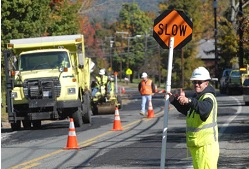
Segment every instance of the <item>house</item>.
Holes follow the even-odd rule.
[[[215,48],[215,44],[214,46],[215,40],[213,39],[208,39],[210,40],[202,39],[199,42],[199,51],[197,55],[197,58],[199,58],[204,62],[205,66],[210,72],[211,77],[215,77],[215,52],[214,54]],[[218,56],[218,60],[217,63],[219,63],[220,58]]]

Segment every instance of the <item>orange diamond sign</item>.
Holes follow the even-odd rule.
[[[188,43],[192,38],[192,32],[193,24],[189,18],[183,13],[185,12],[174,10],[166,10],[159,16],[154,20],[153,36],[155,39],[160,45],[160,46],[165,49],[170,47],[169,46],[170,37],[174,37],[174,49],[180,49]]]

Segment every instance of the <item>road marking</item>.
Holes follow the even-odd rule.
[[[234,115],[230,116],[227,121],[223,124],[219,124],[219,126],[223,127],[219,130],[219,138],[222,137],[223,134],[229,125],[238,115],[239,114],[241,113],[242,108],[241,104],[242,105],[237,98],[233,97],[230,98],[234,99],[237,103],[237,105],[239,105],[237,109],[237,110]]]
[[[29,169],[37,166],[41,164],[39,163],[33,163],[27,166],[22,168],[23,169]]]
[[[68,150],[61,149],[45,155],[39,157],[25,162],[9,168],[12,169],[17,169],[21,168],[22,169],[28,169],[33,167],[36,166],[37,166],[41,163],[37,163],[41,160],[45,159],[63,152],[64,152]],[[83,142],[79,143],[80,149],[83,149],[81,148],[86,147],[91,145],[97,141],[97,139],[98,139],[105,136],[115,132],[117,131],[113,131],[111,130],[109,131],[108,131],[99,135],[89,139]],[[153,118],[148,118],[144,117],[144,118],[136,120],[124,126],[124,130],[128,130],[131,126],[142,121],[148,121],[153,119]],[[155,114],[159,115],[163,113],[162,109],[157,113]],[[154,119],[156,118],[158,117],[155,117]]]
[[[23,163],[12,167],[9,169],[17,169],[21,167],[23,169],[26,167],[31,166],[29,165],[37,164],[37,162],[41,160],[52,156],[60,153],[66,150],[60,149],[62,150],[58,150],[53,152],[40,157],[34,159]]]

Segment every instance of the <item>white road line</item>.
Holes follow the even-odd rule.
[[[234,99],[237,103],[239,105],[237,109],[237,110],[234,115],[233,115],[229,118],[228,119],[226,122],[227,123],[221,124],[218,125],[221,127],[222,127],[219,131],[219,138],[221,137],[229,125],[241,112],[242,108],[241,104],[237,98],[235,97],[231,97],[230,95],[230,98]]]

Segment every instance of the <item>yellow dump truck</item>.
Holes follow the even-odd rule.
[[[7,46],[8,50],[3,51],[5,62],[5,68],[7,88],[6,101],[7,105],[5,110],[8,114],[8,119],[11,125],[12,130],[19,130],[22,122],[24,129],[37,128],[41,128],[41,121],[46,120],[62,120],[69,117],[74,119],[75,126],[80,127],[84,123],[91,123],[91,100],[90,75],[93,63],[90,58],[85,57],[84,38],[80,33],[76,35],[71,35],[16,39],[10,40],[10,42]]]

